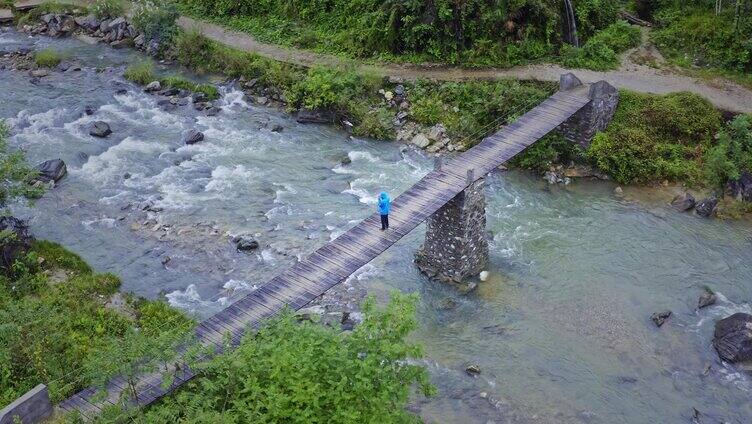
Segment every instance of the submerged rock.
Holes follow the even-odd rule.
[[[752,315],[744,313],[736,313],[715,323],[713,345],[722,360],[733,363],[743,361],[752,360]]]
[[[695,207],[696,201],[694,197],[690,193],[686,192],[676,196],[671,202],[672,207],[680,211],[686,211],[690,210]]]
[[[714,212],[718,204],[718,200],[714,195],[703,200],[695,206],[696,213],[700,216],[706,217],[710,217]]]
[[[204,135],[202,132],[192,129],[186,132],[183,136],[182,140],[184,144],[190,145],[195,144],[199,142],[204,140]]]
[[[40,181],[47,182],[51,181],[56,182],[63,178],[67,172],[66,164],[60,159],[52,159],[38,164],[35,168],[40,174],[35,178]]]
[[[705,292],[700,296],[698,300],[698,310],[715,304],[717,299],[716,294],[707,288]]]
[[[657,312],[651,315],[651,319],[657,327],[661,327],[669,318],[672,314],[673,313],[669,310],[664,310],[666,311]]]
[[[282,125],[276,124],[272,127],[271,131],[274,132],[280,132],[284,129]]]
[[[97,121],[93,123],[93,124],[90,130],[89,134],[96,137],[103,138],[109,136],[112,132],[110,126],[106,122],[102,121]]]
[[[481,372],[480,368],[477,364],[473,364],[468,366],[467,366],[465,370],[468,375],[475,377],[481,374]]]

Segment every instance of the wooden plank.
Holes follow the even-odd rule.
[[[339,264],[333,262],[329,260],[323,256],[314,252],[306,260],[317,265],[338,276],[343,279],[349,276],[351,272],[349,272]]]
[[[310,263],[305,261],[303,261],[298,263],[289,270],[292,272],[298,273],[310,279],[324,282],[329,287],[340,283],[342,280],[325,270],[317,267]]]

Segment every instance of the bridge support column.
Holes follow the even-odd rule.
[[[486,181],[482,178],[473,182],[473,174],[469,172],[468,178],[471,183],[466,189],[441,208],[428,219],[424,244],[416,254],[416,263],[420,270],[431,278],[444,282],[463,284],[467,278],[477,275],[488,267],[489,249],[486,235],[485,196],[484,189]]]
[[[558,127],[558,131],[568,140],[578,144],[584,148],[589,146],[597,132],[604,130],[610,122],[616,110],[619,99],[619,93],[617,89],[605,81],[600,81],[589,85],[589,96],[591,102]],[[584,85],[574,74],[570,73],[560,76],[560,91],[566,91],[580,88]]]

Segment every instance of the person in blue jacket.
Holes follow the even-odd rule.
[[[382,226],[381,230],[383,231],[389,228],[389,222],[388,217],[391,207],[391,200],[389,196],[386,192],[381,192],[379,196],[378,203],[378,210],[381,216],[381,222]]]

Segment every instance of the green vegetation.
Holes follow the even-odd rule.
[[[716,145],[711,148],[707,155],[706,178],[709,183],[714,186],[721,186],[730,180],[737,180],[741,175],[742,171],[752,171],[752,115],[739,115],[725,126],[718,134]]]
[[[9,130],[4,121],[0,120],[0,208],[5,208],[9,202],[20,198],[35,199],[39,197],[43,194],[43,188],[34,184],[34,179],[37,175],[37,171],[30,167],[26,161],[23,152],[19,150],[12,151],[8,148],[7,141]]]
[[[552,165],[557,164],[568,164],[572,162],[582,162],[584,159],[584,153],[579,146],[567,140],[557,132],[553,132],[543,138],[535,143],[513,159],[510,165],[524,169],[528,169],[542,173],[549,170]]]
[[[597,134],[587,152],[587,157],[602,171],[621,183],[645,183],[664,180],[681,181],[696,185],[703,182],[702,168],[705,155],[712,145],[714,137],[721,127],[721,114],[707,101],[700,97],[689,93],[681,93],[658,96],[622,91],[620,103],[612,122],[604,132]]]
[[[388,306],[379,310],[372,298],[363,303],[364,321],[350,333],[343,333],[329,327],[309,322],[298,322],[289,312],[269,322],[254,336],[246,336],[237,349],[217,357],[206,363],[194,366],[202,373],[174,395],[164,399],[146,411],[134,411],[129,415],[116,408],[103,414],[101,422],[137,422],[142,423],[165,422],[200,423],[214,422],[231,423],[270,422],[309,423],[396,423],[419,422],[404,409],[411,391],[418,389],[427,396],[436,390],[429,384],[426,369],[407,361],[421,357],[421,348],[404,340],[416,326],[415,312],[417,296],[394,293]]]
[[[356,58],[422,62],[438,62],[476,66],[508,66],[555,57],[561,47],[562,3],[556,0],[502,2],[438,0],[430,2],[408,1],[337,0],[326,2],[313,2],[301,0],[244,0],[231,2],[224,0],[181,0],[182,11],[204,19],[209,18],[238,30],[248,32],[263,41],[299,47]],[[625,2],[608,0],[580,0],[574,1],[580,37],[585,40],[617,21],[619,10]]]
[[[641,35],[639,29],[623,21],[619,21],[598,32],[586,42],[582,48],[575,48],[567,45],[562,51],[562,65],[571,68],[581,68],[597,70],[617,69],[620,62],[619,55],[629,49],[638,46],[641,40]]]
[[[165,88],[171,87],[196,92],[204,93],[210,101],[219,98],[219,92],[216,86],[210,84],[200,83],[196,83],[181,76],[175,75],[164,77],[160,77],[155,74],[153,63],[145,61],[130,66],[125,70],[124,75],[125,78],[139,85],[146,85],[154,81],[159,81],[161,85]]]
[[[689,1],[674,1],[664,0],[651,7],[645,7],[641,12],[656,23],[656,29],[653,33],[653,40],[665,55],[675,63],[687,67],[697,66],[721,75],[732,73],[741,76],[750,84],[749,75],[752,70],[752,8],[748,1],[739,1],[726,3],[695,0]],[[720,10],[714,8],[720,3]]]
[[[216,73],[235,78],[253,79],[282,93],[292,109],[299,107],[318,108],[333,111],[354,124],[354,134],[379,138],[392,138],[396,130],[392,122],[397,111],[385,101],[379,90],[392,91],[395,85],[373,76],[359,74],[350,68],[332,68],[314,67],[308,70],[223,46],[209,40],[198,33],[180,33],[176,36],[173,54],[178,62],[201,73]],[[410,119],[425,125],[445,124],[450,134],[463,140],[469,147],[499,126],[531,109],[555,90],[555,84],[505,80],[492,82],[481,81],[457,83],[439,83],[420,81],[413,84],[405,83],[406,98],[412,106]]]
[[[145,37],[148,41],[153,39],[162,42],[169,41],[175,34],[177,30],[176,21],[179,16],[177,6],[173,0],[135,0],[131,9],[131,21],[136,29],[144,34]]]
[[[61,55],[53,50],[49,49],[45,49],[39,51],[35,53],[34,59],[37,66],[45,68],[52,68],[58,65],[62,60]]]
[[[124,15],[125,9],[122,0],[95,0],[89,7],[89,11],[99,19],[103,19],[112,18]]]
[[[108,274],[96,274],[77,256],[50,242],[39,241],[34,243],[29,251],[16,259],[12,272],[0,276],[0,381],[0,404],[7,404],[39,383],[47,383],[53,401],[58,401],[93,382],[92,378],[84,372],[84,365],[98,357],[117,364],[119,358],[106,349],[109,345],[120,343],[138,330],[151,334],[162,334],[158,323],[167,318],[178,328],[187,329],[192,323],[180,313],[153,302],[128,298],[122,312],[105,306],[109,298],[116,293],[120,283],[116,276]]]

